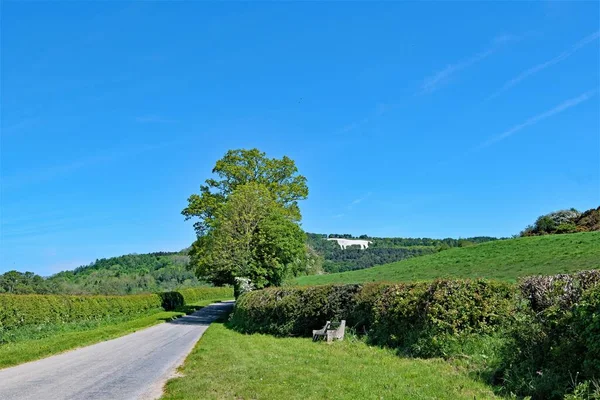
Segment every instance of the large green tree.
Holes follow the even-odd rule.
[[[192,194],[188,199],[188,206],[181,212],[187,219],[196,218],[200,219],[194,224],[198,237],[206,234],[213,226],[217,212],[226,203],[228,198],[237,187],[252,182],[264,185],[272,195],[274,200],[283,208],[288,216],[298,222],[301,218],[298,201],[305,199],[309,195],[305,177],[299,174],[294,161],[286,156],[279,159],[266,157],[265,153],[257,149],[238,149],[228,151],[222,159],[218,160],[212,172],[216,174],[216,178],[207,179],[200,189],[200,194]]]
[[[191,265],[195,266],[197,275],[218,285],[235,283],[235,278],[249,278],[256,287],[280,284],[286,275],[295,275],[315,264],[306,248],[306,236],[299,225],[301,217],[298,202],[308,196],[306,178],[299,174],[294,161],[285,156],[280,159],[266,157],[265,153],[256,149],[246,150],[229,150],[216,164],[213,172],[218,178],[207,179],[200,189],[200,194],[194,194],[188,198],[188,205],[182,212],[186,219],[198,218],[195,227],[198,238],[191,250]]]
[[[264,184],[251,182],[237,187],[229,196],[224,205],[218,209],[213,217],[211,229],[194,243],[190,254],[198,275],[218,285],[234,283],[236,277],[249,278],[256,287],[280,284],[285,276],[297,274],[297,265],[303,265],[302,261],[306,259],[305,244],[306,238],[304,233],[297,223],[293,221],[286,210],[274,200],[274,196]]]

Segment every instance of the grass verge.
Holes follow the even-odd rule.
[[[150,313],[132,318],[115,318],[97,321],[91,321],[58,325],[56,324],[23,328],[0,333],[0,369],[35,360],[66,351],[122,336],[190,313],[219,300],[206,300],[188,305],[176,311],[170,311],[156,310]]]
[[[163,400],[186,399],[197,399],[200,392],[203,399],[308,399],[317,398],[364,399],[496,399],[491,389],[482,383],[468,377],[465,372],[439,359],[422,360],[397,357],[393,351],[369,346],[358,340],[351,339],[331,344],[313,342],[304,338],[278,338],[267,335],[243,335],[227,328],[221,323],[213,323],[190,354],[181,370],[183,377],[172,380],[167,383]]]

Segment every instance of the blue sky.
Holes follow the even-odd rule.
[[[308,180],[311,195],[302,205],[304,229],[311,232],[367,234],[375,236],[429,237],[506,236],[517,233],[541,214],[563,208],[585,209],[600,206],[599,2],[254,3],[156,2],[3,2],[1,27],[1,192],[0,273],[10,269],[29,270],[46,275],[109,256],[186,248],[194,239],[192,226],[179,214],[187,199],[210,174],[214,162],[229,149],[258,147],[272,156],[290,155]]]

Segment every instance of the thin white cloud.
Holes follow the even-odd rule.
[[[479,62],[493,54],[495,50],[494,48],[490,48],[475,55],[465,60],[455,64],[450,64],[444,69],[429,77],[425,78],[421,88],[421,92],[422,94],[434,92],[453,75]]]
[[[523,37],[510,34],[501,34],[492,39],[488,48],[469,57],[457,63],[447,65],[445,68],[430,76],[425,78],[421,86],[420,94],[426,94],[431,93],[437,90],[455,74],[468,68],[484,60],[496,52],[501,46],[505,46],[509,43],[521,40]]]
[[[493,137],[479,145],[476,149],[477,150],[490,146],[515,134],[525,128],[574,107],[581,103],[585,102],[596,94],[597,90],[592,90],[579,95],[579,96],[565,101],[559,105],[547,111],[530,118],[524,122],[511,128],[504,132],[494,137]]]
[[[359,204],[372,195],[372,192],[369,192],[367,193],[361,197],[353,200],[347,207],[348,209],[352,209],[352,207]]]
[[[346,215],[342,213],[341,214],[337,214],[331,217],[336,219],[344,217]]]
[[[488,98],[489,101],[531,76],[547,68],[563,61],[582,48],[600,38],[600,31],[597,31],[574,44],[570,49],[547,61],[534,66],[524,71],[514,78],[508,81],[497,91]]]

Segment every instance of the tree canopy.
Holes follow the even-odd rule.
[[[297,202],[308,197],[308,189],[305,177],[298,174],[298,170],[293,160],[286,156],[279,159],[266,157],[265,153],[257,149],[238,149],[228,151],[222,159],[218,160],[212,171],[218,178],[208,178],[200,188],[200,194],[192,194],[188,199],[188,206],[181,212],[187,219],[196,218],[200,219],[194,224],[198,237],[206,234],[214,222],[216,214],[221,207],[226,203],[229,196],[240,186],[251,182],[264,185],[277,203],[283,207],[289,217],[296,221],[302,219]]]
[[[190,253],[192,265],[196,268],[197,275],[218,285],[235,284],[237,278],[249,278],[257,288],[280,284],[285,276],[299,274],[307,268],[314,268],[315,262],[308,262],[315,256],[306,248],[306,236],[298,224],[301,218],[298,202],[308,196],[306,178],[299,174],[294,161],[285,156],[281,159],[267,158],[265,154],[257,149],[245,150],[229,150],[222,159],[218,160],[213,171],[219,179],[207,179],[206,184],[201,186],[200,194],[190,195],[187,206],[181,213],[188,219],[196,217],[200,219],[194,225],[198,237]]]

